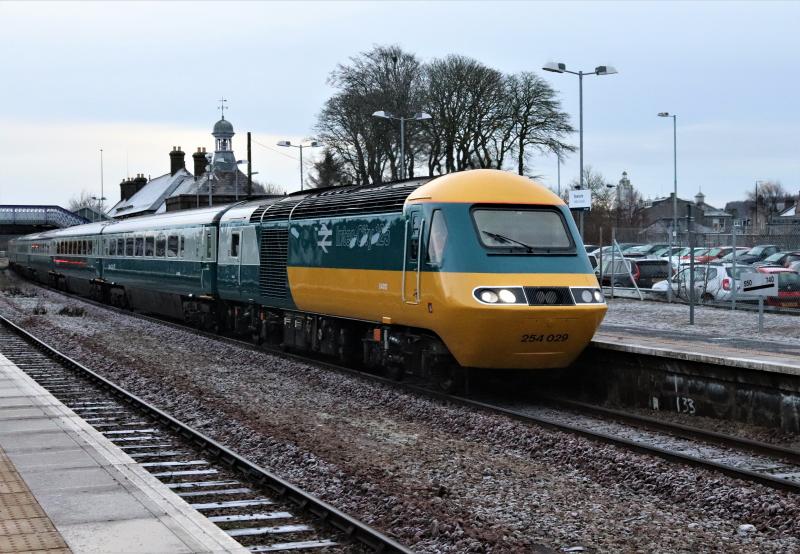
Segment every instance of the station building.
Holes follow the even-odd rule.
[[[233,150],[232,141],[235,134],[233,125],[223,117],[215,123],[212,133],[215,141],[215,150],[212,156],[200,147],[192,154],[193,172],[187,170],[185,160],[186,155],[180,146],[174,146],[169,154],[170,172],[150,180],[141,173],[134,178],[123,180],[120,184],[120,200],[108,212],[109,217],[119,219],[235,202],[248,197],[255,198],[267,196],[261,184],[253,183],[249,191],[247,174],[240,171]]]

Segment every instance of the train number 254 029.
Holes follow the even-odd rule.
[[[569,336],[566,332],[563,334],[550,334],[546,335],[542,334],[526,334],[522,335],[520,342],[564,342],[568,340]]]

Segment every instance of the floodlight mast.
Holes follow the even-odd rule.
[[[300,190],[302,191],[304,188],[303,163],[303,148],[314,148],[321,147],[323,144],[315,140],[310,141],[308,144],[301,144],[297,145],[293,144],[288,140],[282,140],[277,143],[277,146],[286,147],[294,147],[299,149],[300,153],[300,183],[301,185]]]
[[[433,118],[430,114],[423,112],[418,112],[411,117],[397,116],[389,112],[382,110],[373,112],[372,116],[383,119],[392,119],[400,121],[400,151],[401,156],[400,179],[405,180],[405,138],[404,140],[405,123],[407,120],[420,121],[425,121]]]
[[[599,75],[597,76],[617,74],[617,70],[613,66],[607,65],[603,65],[597,66],[593,72],[574,71],[568,70],[564,63],[550,62],[542,66],[542,70],[557,73],[567,73],[578,76],[579,80],[579,147],[580,163],[579,188],[584,189],[584,172],[583,155],[584,151],[583,142],[583,104],[582,81],[584,75]],[[581,211],[580,224],[580,233],[583,238],[583,211]]]

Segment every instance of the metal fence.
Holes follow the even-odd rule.
[[[690,242],[696,247],[736,246],[749,247],[760,245],[776,245],[779,250],[788,251],[800,250],[800,226],[788,226],[778,229],[768,228],[760,233],[748,232],[744,233],[734,232],[695,233],[679,232],[673,241],[674,246],[689,246]],[[612,228],[602,230],[600,234],[603,238],[604,245],[610,245],[613,237],[618,243],[655,244],[670,244],[669,233],[662,231],[651,231],[634,228]]]

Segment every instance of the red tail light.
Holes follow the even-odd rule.
[[[723,290],[727,291],[731,290],[731,279],[727,278],[724,278],[722,282],[722,286]]]

